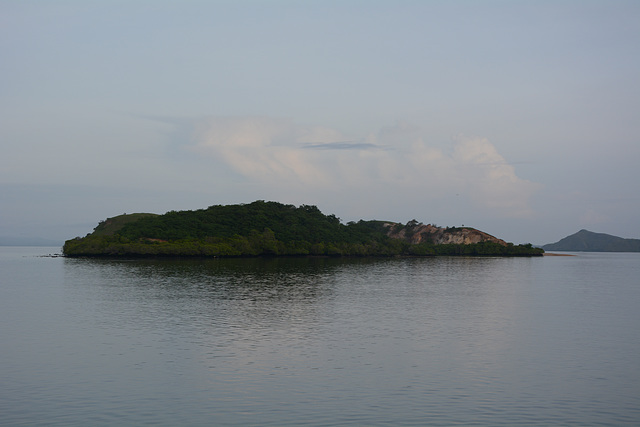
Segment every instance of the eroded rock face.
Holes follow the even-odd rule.
[[[387,235],[392,238],[401,239],[412,244],[426,243],[439,244],[473,244],[487,241],[506,246],[507,242],[481,231],[469,227],[453,228],[443,228],[430,224],[426,225],[415,221],[411,221],[406,225],[395,223],[388,223],[384,226],[388,228]]]

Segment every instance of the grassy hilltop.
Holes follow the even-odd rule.
[[[411,221],[406,225],[374,220],[343,223],[334,215],[325,215],[316,206],[304,205],[297,207],[274,202],[257,201],[249,204],[229,205],[215,205],[205,209],[190,211],[172,211],[162,215],[140,213],[116,216],[100,222],[93,232],[82,238],[78,237],[64,242],[63,253],[67,256],[200,256],[205,257],[260,256],[384,256],[407,255],[427,256],[440,255],[477,255],[532,256],[541,255],[543,251],[527,245],[516,245],[487,240],[470,244],[438,243],[427,237],[416,243],[402,237],[416,227],[417,222]],[[459,229],[439,229],[454,238],[454,233],[468,232],[469,228]]]

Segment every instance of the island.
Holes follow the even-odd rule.
[[[603,233],[596,233],[583,229],[575,233],[566,237],[555,243],[543,245],[542,248],[546,251],[561,251],[584,252],[640,252],[640,239],[635,239],[623,238]]]
[[[441,227],[412,220],[404,224],[387,221],[371,220],[343,223],[334,215],[325,215],[314,205],[297,206],[270,201],[259,200],[249,204],[217,205],[195,211],[171,211],[161,215],[146,213],[124,214],[101,221],[90,234],[65,241],[62,253],[68,257],[245,257],[268,256],[386,256],[427,256],[450,255],[475,256],[541,256],[545,251],[530,244],[515,245],[470,227]]]

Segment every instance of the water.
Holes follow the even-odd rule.
[[[640,254],[581,253],[574,257],[389,259],[287,259],[120,261],[38,257],[59,249],[0,247],[0,423],[4,425],[553,425],[640,425]]]

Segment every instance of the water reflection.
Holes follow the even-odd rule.
[[[173,302],[182,300],[204,304],[215,302],[243,301],[297,304],[309,305],[322,298],[330,298],[332,291],[332,279],[343,265],[370,264],[374,261],[316,258],[257,258],[253,259],[179,260],[143,260],[127,261],[76,259],[65,259],[68,281],[70,285],[108,294],[114,300],[149,298],[157,300],[167,299]]]
[[[64,313],[72,324],[77,351],[66,358],[88,369],[84,372],[118,410],[156,414],[151,420],[167,424],[181,421],[171,414],[187,414],[191,424],[460,424],[559,424],[638,419],[637,371],[630,372],[639,342],[637,329],[623,328],[623,321],[637,324],[637,295],[628,284],[615,288],[631,298],[618,300],[610,290],[603,294],[614,311],[604,310],[592,283],[589,288],[566,280],[575,277],[576,259],[470,258],[442,258],[366,259],[300,258],[189,260],[139,260],[129,261],[64,259]],[[617,346],[616,366],[602,361],[613,357],[599,342]],[[617,407],[617,419],[605,411]],[[624,393],[613,392],[613,384]]]
[[[482,336],[483,342],[496,346],[516,308],[517,277],[495,276],[497,267],[518,274],[518,270],[500,267],[515,262],[521,262],[525,269],[528,264],[514,259],[479,259],[457,258],[412,259],[258,258],[253,259],[181,260],[140,260],[130,261],[65,259],[66,285],[73,289],[69,296],[92,301],[91,318],[107,323],[150,327],[162,321],[216,328],[222,325],[243,329],[286,328],[291,334],[291,328],[296,325],[303,330],[312,327],[317,335],[327,323],[337,319],[366,325],[380,323],[380,316],[387,316],[403,328],[409,324],[414,332],[423,328],[440,328],[448,336]],[[443,315],[453,321],[442,322]],[[488,333],[496,337],[489,340]]]

